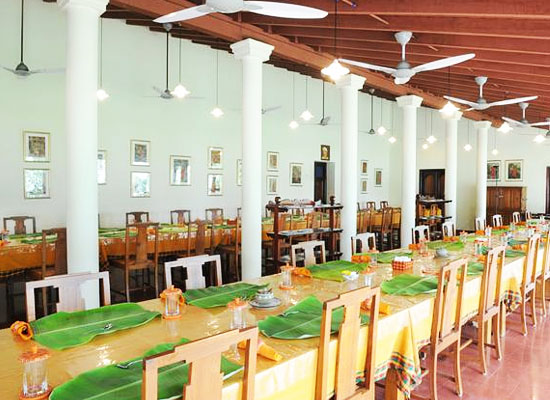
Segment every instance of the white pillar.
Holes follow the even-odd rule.
[[[417,172],[416,161],[416,156],[417,118],[417,109],[421,104],[423,100],[421,97],[413,95],[397,97],[398,106],[403,109],[403,128],[402,151],[402,197],[401,206],[402,210],[401,215],[401,247],[407,247],[411,242],[411,232],[415,225],[416,211],[416,176]]]
[[[340,236],[340,250],[343,254],[342,259],[347,260],[351,260],[351,237],[357,234],[357,215],[358,157],[357,153],[358,141],[358,91],[364,86],[365,78],[357,75],[350,74],[337,81],[336,85],[340,89],[341,95],[341,150],[340,158],[341,162],[341,197],[340,201],[343,206],[341,214],[341,226],[343,231]]]
[[[486,207],[487,185],[487,155],[488,135],[488,131],[491,125],[491,121],[479,121],[474,123],[477,133],[477,161],[476,194],[476,217],[481,217],[486,219]]]
[[[261,252],[262,224],[262,189],[263,185],[262,172],[262,64],[269,59],[274,47],[270,45],[251,39],[245,40],[232,44],[231,48],[236,58],[242,60],[242,82],[243,86],[242,93],[243,109],[242,120],[242,161],[243,165],[242,178],[242,232],[241,236],[242,250],[242,279],[249,279],[260,277],[262,261]]]
[[[105,11],[108,0],[59,0],[60,7],[66,12],[67,18],[66,51],[66,95],[65,99],[66,129],[66,143],[67,163],[66,167],[67,209],[66,217],[67,235],[68,273],[98,272],[98,198],[97,175],[97,137],[98,113],[96,96],[98,77],[98,32],[99,16]],[[90,284],[85,288],[83,294],[86,308],[96,307],[99,303],[99,294],[96,285]]]
[[[451,115],[444,115],[446,132],[446,155],[445,178],[445,200],[450,200],[453,202],[445,204],[445,216],[451,216],[456,226],[457,216],[457,171],[458,143],[457,138],[458,122],[462,116],[462,112],[456,111]]]

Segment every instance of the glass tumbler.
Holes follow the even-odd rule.
[[[47,360],[51,354],[45,349],[39,349],[35,346],[32,350],[24,353],[19,357],[23,365],[23,383],[20,398],[25,399],[46,399],[51,391],[52,388],[48,385],[47,372]]]

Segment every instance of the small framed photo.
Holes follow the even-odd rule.
[[[223,175],[221,174],[208,174],[207,179],[207,194],[210,196],[222,196],[223,194]]]
[[[145,198],[150,197],[151,193],[151,173],[147,172],[131,172],[131,197],[136,198]]]
[[[98,150],[97,157],[97,183],[100,185],[105,185],[106,183],[106,172],[107,152],[104,150]]]
[[[321,150],[320,159],[324,161],[330,161],[330,146],[328,145],[321,145],[320,150]]]
[[[487,163],[487,182],[499,182],[501,178],[500,175],[501,165],[501,161],[499,160],[489,160]]]
[[[191,185],[191,157],[184,156],[172,155],[170,158],[170,185],[177,186],[186,186]]]
[[[278,171],[279,167],[279,153],[277,152],[267,152],[267,170],[270,171]]]
[[[43,199],[50,198],[50,192],[49,181],[50,171],[47,169],[24,169],[24,195],[25,199]]]
[[[131,140],[131,165],[136,166],[150,166],[150,141]]]
[[[208,152],[208,169],[223,169],[223,148],[215,147],[209,147]]]
[[[377,187],[381,187],[383,182],[382,179],[383,170],[381,169],[376,169],[374,170],[375,174],[375,186]]]
[[[515,182],[521,182],[523,179],[523,160],[506,160],[505,163],[506,177],[506,181]]]
[[[236,176],[237,184],[238,186],[242,186],[242,159],[237,159],[236,168]]]
[[[299,163],[290,163],[290,185],[297,186],[302,186],[302,170],[303,164]]]
[[[50,148],[49,139],[50,135],[49,133],[41,132],[23,131],[24,149],[24,161],[29,162],[50,162]]]
[[[360,174],[365,176],[368,175],[368,161],[366,160],[361,160],[360,169]]]
[[[360,193],[363,194],[367,194],[368,192],[368,179],[366,178],[361,178],[360,181]]]
[[[269,195],[273,195],[277,194],[278,190],[278,177],[276,176],[267,176],[266,183],[266,193]]]

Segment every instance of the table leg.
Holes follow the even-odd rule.
[[[392,368],[390,368],[387,373],[385,383],[385,400],[405,400],[405,396],[399,389],[397,384],[399,379],[396,370]]]

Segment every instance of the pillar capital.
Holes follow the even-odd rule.
[[[397,98],[396,98],[398,106],[401,107],[412,107],[416,108],[420,107],[421,104],[423,100],[423,98],[415,95],[404,95],[406,96],[401,96]]]
[[[58,0],[58,5],[64,10],[74,7],[92,10],[98,13],[98,16],[105,12],[107,4],[109,3],[109,0]]]
[[[234,43],[230,46],[234,55],[236,59],[242,59],[245,57],[253,57],[258,58],[262,63],[268,60],[274,48],[274,46],[252,39],[246,39],[241,41]]]
[[[341,78],[336,82],[336,86],[341,89],[346,88],[350,88],[358,91],[358,90],[362,89],[366,80],[367,79],[363,77],[358,75],[353,74],[349,74]]]
[[[459,121],[463,115],[463,113],[459,111],[455,111],[455,112],[449,115],[447,114],[442,114],[442,118],[445,120],[448,120]]]
[[[492,123],[489,121],[476,121],[475,123],[474,121],[474,126],[476,129],[477,130],[487,129],[487,130],[491,127]]]

